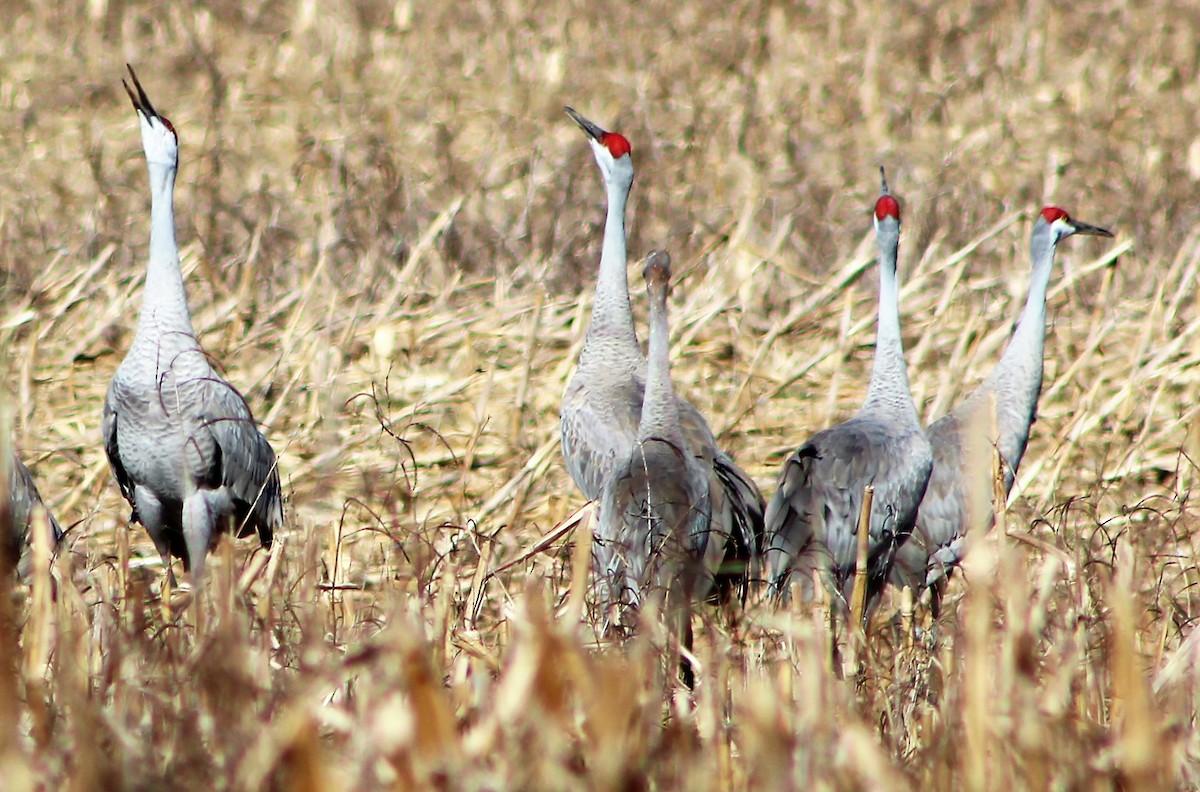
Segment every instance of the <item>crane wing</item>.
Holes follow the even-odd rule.
[[[864,489],[869,483],[874,489],[870,528],[869,562],[872,590],[883,586],[895,551],[908,537],[930,474],[931,460],[917,446],[924,446],[923,437],[893,436],[885,427],[866,420],[854,419],[818,433],[790,457],[780,478],[779,488],[768,509],[766,524],[774,558],[770,559],[773,582],[781,583],[791,565],[814,549],[828,554],[827,562],[840,590],[844,588],[857,563],[857,530]]]
[[[118,413],[116,407],[116,395],[114,391],[119,385],[115,377],[108,388],[103,408],[101,430],[107,458],[122,495],[131,506],[131,521],[140,522],[134,499],[134,483],[124,466],[118,441]]]
[[[230,384],[214,376],[209,387],[206,407],[202,416],[219,449],[220,481],[230,491],[236,510],[240,537],[248,535],[251,530],[257,531],[262,545],[269,548],[275,531],[283,526],[282,499],[276,456],[269,443],[259,430],[249,409],[240,393]]]
[[[710,427],[701,412],[684,398],[677,396],[680,424],[689,451],[710,473],[709,491],[711,502],[710,546],[715,542],[718,547],[710,547],[710,553],[717,553],[715,566],[725,571],[717,574],[719,588],[723,589],[744,583],[747,578],[751,561],[761,553],[764,528],[764,505],[761,493],[750,477],[738,467],[730,455],[720,449]]]

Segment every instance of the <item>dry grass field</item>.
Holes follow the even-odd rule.
[[[0,788],[6,789],[728,789],[1157,789],[1200,785],[1198,519],[1189,497],[1200,452],[1200,313],[1193,289],[1200,265],[1200,9],[1188,2],[879,2],[416,2],[20,0],[0,5],[0,341],[5,405],[15,441],[69,537],[55,564],[4,594],[0,650]],[[851,415],[862,398],[872,357],[876,284],[870,216],[882,163],[903,203],[902,312],[914,395],[925,419],[941,416],[992,367],[1024,299],[1033,213],[1047,201],[1116,232],[1116,240],[1068,239],[1052,285],[1042,411],[1003,522],[953,583],[935,641],[906,639],[893,596],[880,609],[861,674],[832,667],[823,610],[798,604],[779,612],[755,595],[741,615],[697,612],[698,688],[690,695],[673,678],[654,624],[628,648],[597,645],[567,519],[583,502],[560,463],[557,405],[586,328],[605,206],[598,171],[564,104],[631,138],[637,173],[629,223],[631,260],[664,245],[677,263],[672,307],[675,380],[770,497],[781,460],[811,432]],[[196,330],[250,404],[280,456],[288,525],[270,559],[250,542],[221,543],[202,600],[183,609],[161,599],[162,564],[113,484],[98,435],[103,390],[133,336],[147,252],[149,194],[136,117],[120,86],[127,60],[181,136],[177,223]],[[630,266],[636,315],[645,320],[642,280]]]

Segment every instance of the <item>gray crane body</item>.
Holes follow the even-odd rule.
[[[588,499],[597,500],[616,467],[629,459],[636,443],[647,384],[647,362],[635,333],[628,286],[624,213],[634,174],[627,141],[620,137],[624,153],[615,157],[605,142],[611,136],[571,110],[567,111],[586,132],[605,183],[608,204],[597,285],[590,322],[578,365],[564,392],[560,417],[561,439],[565,466],[572,479]],[[679,424],[687,449],[709,475],[713,545],[729,552],[720,559],[750,564],[762,544],[763,498],[751,478],[719,446],[705,418],[688,400],[676,395]],[[731,577],[744,577],[744,570]]]
[[[102,429],[106,452],[122,493],[132,507],[132,519],[145,525],[170,575],[170,556],[180,557],[198,586],[201,579],[205,556],[220,532],[234,529],[240,537],[257,532],[263,547],[269,547],[274,533],[283,523],[281,492],[275,454],[259,430],[242,396],[216,372],[194,336],[175,239],[173,192],[177,163],[177,143],[173,129],[154,111],[134,77],[138,93],[129,92],[140,119],[152,194],[150,251],[141,313],[133,343],[110,383],[103,410]]]
[[[628,615],[650,596],[664,596],[672,608],[689,606],[691,601],[706,594],[712,584],[712,576],[706,569],[711,518],[710,475],[689,450],[680,422],[680,410],[670,380],[666,291],[670,275],[668,255],[656,251],[647,260],[646,277],[651,306],[649,353],[646,390],[637,433],[629,455],[616,466],[602,487],[593,555],[607,612],[615,606],[632,606],[614,620],[629,624]],[[716,561],[725,549],[714,543]]]
[[[898,206],[885,187],[874,216],[880,253],[879,313],[875,357],[866,399],[856,415],[842,424],[820,431],[787,459],[766,515],[768,546],[766,557],[772,590],[783,596],[790,577],[806,588],[816,570],[844,603],[848,605],[857,562],[858,526],[865,487],[874,487],[869,524],[867,584],[867,602],[872,605],[886,584],[896,552],[911,534],[932,467],[932,453],[913,404],[900,333],[896,263],[900,227]]]
[[[1030,289],[1018,324],[1000,361],[984,381],[956,408],[926,430],[934,453],[934,467],[912,537],[900,550],[891,576],[893,585],[912,588],[917,594],[947,577],[964,557],[966,538],[971,525],[986,531],[994,523],[991,476],[994,454],[999,451],[1006,497],[1011,490],[1028,442],[1042,386],[1046,327],[1046,298],[1058,242],[1074,233],[1112,237],[1107,230],[1074,221],[1062,211],[1048,206],[1039,216],[1031,236],[1030,257],[1033,265]],[[988,504],[976,520],[971,518],[969,503]],[[973,446],[987,455],[981,459],[969,458]],[[987,433],[982,438],[972,438],[971,432]],[[972,488],[985,490],[972,499]],[[934,608],[938,609],[939,599],[935,597]]]
[[[884,587],[896,552],[912,532],[932,461],[928,442],[920,432],[896,432],[889,422],[861,413],[846,422],[814,435],[787,461],[775,496],[768,507],[767,526],[781,526],[771,536],[767,557],[773,583],[778,590],[793,573],[806,585],[814,569],[830,576],[830,586],[848,604],[857,562],[857,528],[866,485],[874,486],[870,523],[867,592],[872,603]]]

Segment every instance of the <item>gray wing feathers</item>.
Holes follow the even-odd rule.
[[[601,496],[595,548],[597,567],[602,572],[603,600],[608,606],[619,604],[640,605],[651,591],[677,592],[700,597],[707,589],[707,580],[700,571],[708,545],[711,507],[706,476],[696,462],[665,441],[651,439],[635,447],[626,462],[607,480]]]
[[[757,486],[723,451],[713,462],[710,489],[712,493],[712,539],[720,544],[722,549],[719,565],[722,570],[722,580],[727,579],[731,582],[746,580],[753,572],[752,567],[763,551],[764,509],[762,496]]]
[[[911,533],[932,466],[929,447],[919,429],[900,433],[885,423],[858,418],[819,433],[795,452],[786,464],[766,517],[772,582],[779,587],[798,558],[815,550],[825,555],[837,589],[846,594],[857,560],[857,529],[864,487],[874,485],[869,538],[869,594],[881,590],[893,562],[894,554]]]
[[[240,536],[246,536],[250,530],[257,530],[262,546],[270,546],[274,531],[282,527],[283,522],[281,490],[276,457],[269,443],[259,430],[245,401],[231,385],[219,380],[210,388],[211,404],[206,408],[204,417],[220,451],[222,484],[230,490],[238,513]]]
[[[680,427],[688,448],[694,456],[703,459],[711,464],[722,453],[718,447],[714,435],[706,420],[696,407],[682,397],[677,396],[676,401],[679,417]],[[644,390],[643,384],[638,380],[638,391]]]
[[[990,432],[991,418],[986,414],[987,402],[973,396],[954,411],[935,422],[927,431],[933,454],[933,470],[909,548],[902,552],[902,559],[897,563],[893,581],[898,585],[909,585],[918,591],[946,576],[961,562],[965,548],[965,537],[970,520],[968,515],[973,489],[980,489],[974,496],[985,510],[979,522],[990,526],[994,518],[992,511],[992,495],[993,445],[990,438],[981,435],[972,443],[971,431]],[[1010,490],[1014,479],[1013,461],[1006,458],[1004,474],[1005,491]],[[968,449],[973,445],[984,451],[987,458],[968,461]],[[1025,444],[1022,439],[1015,452],[1022,453]]]
[[[791,455],[785,463],[775,493],[768,506],[765,517],[769,539],[766,557],[771,580],[777,580],[786,575],[791,562],[809,550],[819,530],[823,534],[823,525],[817,525],[824,513],[814,506],[813,463],[817,458],[817,449],[808,443]]]
[[[952,413],[937,422],[927,432],[933,451],[934,466],[920,512],[915,532],[920,534],[918,545],[925,553],[924,566],[928,564],[929,557],[942,548],[949,546],[960,532],[964,519],[965,500],[964,465],[961,425]]]
[[[594,378],[575,376],[564,393],[561,411],[561,424],[563,455],[568,472],[587,498],[595,500],[600,498],[606,480],[621,460],[628,459],[636,440],[645,386],[642,376],[621,377],[622,382],[590,383]],[[763,530],[763,499],[756,485],[718,445],[709,425],[697,408],[685,399],[677,396],[681,428],[688,449],[704,467],[713,470],[710,489],[712,493],[711,529],[718,542],[723,535],[728,541],[728,551],[722,559],[726,562],[740,562],[742,566],[761,551]],[[730,576],[745,576],[743,571]]]
[[[6,544],[8,548],[10,561],[15,564],[21,557],[23,548],[29,540],[29,531],[35,507],[44,504],[31,473],[14,452],[10,455],[9,476],[9,492],[10,514],[12,522],[12,533]],[[51,530],[51,547],[57,547],[63,536],[61,526],[52,514],[46,510]]]
[[[132,505],[134,501],[133,483],[122,462],[120,448],[118,444],[117,421],[117,414],[114,404],[114,388],[118,380],[114,379],[108,388],[103,408],[101,432],[104,442],[106,455],[123,496]],[[131,519],[138,520],[135,512]]]

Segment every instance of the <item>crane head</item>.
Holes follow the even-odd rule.
[[[1060,241],[1065,238],[1075,234],[1100,236],[1110,238],[1114,235],[1106,229],[1072,219],[1066,211],[1056,206],[1045,206],[1040,213],[1039,220],[1049,226],[1055,233],[1056,241]]]
[[[881,196],[877,201],[874,214],[874,218],[877,229],[880,222],[888,218],[893,218],[898,225],[900,221],[900,210],[898,201],[891,194],[887,185],[885,167],[880,164]]]
[[[877,235],[888,236],[898,239],[900,227],[900,208],[897,199],[885,192],[877,201],[874,210],[873,221]]]
[[[633,180],[632,148],[628,139],[619,133],[607,131],[590,121],[569,106],[564,109],[568,114],[586,134],[597,162],[606,180],[615,178],[629,186]]]
[[[671,264],[670,255],[664,250],[653,250],[647,257],[643,270],[643,276],[649,286],[665,290],[670,281],[671,273]]]
[[[122,79],[122,83],[138,115],[141,125],[143,146],[148,163],[176,166],[178,156],[178,138],[174,128],[170,121],[154,109],[131,66],[127,65],[134,88]]]
[[[631,155],[631,145],[627,138],[618,133],[612,132],[605,132],[597,141],[606,148],[614,159],[618,159]]]
[[[898,223],[900,221],[900,210],[898,201],[891,195],[885,194],[878,199],[875,208],[875,215],[876,223],[890,217]]]
[[[895,274],[901,224],[899,202],[889,191],[882,165],[880,169],[881,181],[881,194],[874,207],[873,221],[880,252],[880,271],[890,270]]]

